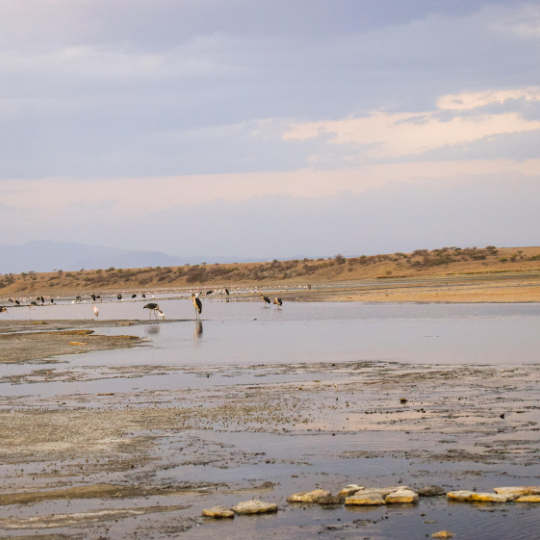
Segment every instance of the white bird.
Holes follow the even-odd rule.
[[[99,310],[94,304],[93,309],[93,311],[96,317],[100,316],[99,315]]]
[[[158,309],[156,315],[157,313],[157,315],[161,320],[165,319],[165,313]]]

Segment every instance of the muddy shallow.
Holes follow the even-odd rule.
[[[531,306],[506,306],[423,309],[427,306],[384,306],[385,310],[360,311],[349,304],[289,304],[282,314],[253,303],[205,302],[203,330],[192,321],[122,326],[131,313],[124,304],[123,322],[102,322],[93,329],[107,337],[126,333],[147,339],[133,348],[58,355],[38,366],[28,361],[3,366],[0,381],[0,457],[1,461],[0,528],[2,538],[35,534],[87,538],[226,538],[419,538],[447,528],[457,538],[532,538],[540,525],[540,505],[508,503],[500,505],[449,504],[445,498],[422,498],[415,507],[353,508],[286,504],[287,495],[320,487],[335,492],[350,483],[373,486],[404,484],[415,488],[434,483],[446,488],[488,490],[503,485],[540,485],[540,364],[534,359],[540,310]],[[278,504],[279,512],[268,516],[238,516],[226,524],[200,517],[203,508],[219,505],[230,506],[253,497]],[[187,302],[170,303],[166,312],[178,318],[189,315]],[[133,303],[133,318],[139,318],[140,304]],[[477,350],[476,365],[467,363]],[[67,326],[87,325],[72,321]]]

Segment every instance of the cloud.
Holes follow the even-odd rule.
[[[440,98],[437,103],[437,107],[442,110],[469,110],[478,108],[493,104],[503,104],[509,100],[524,100],[530,102],[540,102],[540,87],[525,88],[527,89],[495,90],[491,90],[482,92],[468,93],[464,93],[452,95],[447,95]]]
[[[69,175],[74,179],[193,174],[290,171],[310,165],[341,166],[357,161],[362,148],[337,148],[335,136],[284,142],[279,135],[263,138],[251,135],[260,121],[273,122],[275,126],[365,118],[372,110],[379,113],[365,129],[384,129],[384,122],[402,121],[414,126],[424,122],[424,127],[413,130],[410,145],[385,151],[385,143],[365,150],[381,158],[425,147],[425,141],[443,129],[458,131],[478,128],[469,120],[457,119],[442,127],[444,121],[422,116],[434,110],[440,95],[462,97],[508,91],[508,80],[522,90],[537,84],[538,50],[533,37],[525,39],[502,29],[508,20],[519,24],[534,20],[535,8],[521,2],[487,1],[404,1],[366,2],[343,0],[338,8],[322,0],[265,2],[256,0],[153,1],[131,0],[30,0],[26,1],[6,0],[0,4],[0,155],[3,178],[38,178]],[[510,115],[503,118],[485,118],[485,130],[523,129],[519,117]],[[488,98],[491,107],[499,102]]]
[[[503,112],[499,114],[486,113],[480,110],[475,115],[440,117],[440,111],[471,111],[495,103],[503,104],[509,100],[522,99],[536,102],[540,101],[540,88],[535,88],[442,96],[438,101],[438,109],[432,112],[420,113],[390,113],[382,111],[373,111],[364,117],[358,118],[353,117],[337,121],[324,121],[296,124],[283,134],[283,140],[305,140],[317,137],[322,133],[330,135],[328,142],[337,145],[354,143],[366,147],[358,151],[358,160],[382,159],[422,154],[431,150],[447,146],[456,146],[497,135],[536,130],[540,129],[540,120],[527,119],[517,112]]]

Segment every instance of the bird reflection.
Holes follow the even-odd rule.
[[[202,321],[198,320],[195,324],[195,330],[194,337],[198,338],[198,339],[202,338],[203,334],[203,326]]]
[[[160,329],[161,329],[159,325],[152,325],[145,328],[148,335],[156,335],[160,333]]]

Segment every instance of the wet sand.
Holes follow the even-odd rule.
[[[342,505],[331,509],[285,503],[288,495],[321,487],[335,493],[349,483],[373,486],[405,484],[416,488],[435,483],[445,488],[489,490],[496,486],[540,484],[540,409],[537,398],[540,387],[540,365],[510,366],[425,365],[383,361],[202,366],[129,364],[129,350],[118,352],[125,358],[121,366],[92,364],[80,368],[53,365],[64,354],[77,353],[70,341],[90,342],[95,350],[143,346],[143,339],[84,333],[89,321],[48,321],[48,332],[32,322],[17,322],[0,337],[2,362],[34,363],[54,354],[47,369],[33,369],[22,375],[4,375],[0,381],[21,391],[0,397],[2,491],[0,495],[0,532],[22,535],[34,531],[52,532],[40,538],[177,538],[218,538],[228,537],[327,538],[390,537],[417,538],[444,528],[457,532],[460,538],[482,539],[509,526],[506,538],[520,538],[540,525],[540,505],[454,505],[441,498],[421,500],[419,505],[399,508],[346,509]],[[229,506],[254,497],[279,504],[276,516],[237,517],[231,524],[200,518],[202,510],[217,504]],[[115,380],[116,391],[95,391],[86,385]],[[35,394],[32,384],[61,389],[64,384],[71,391]],[[148,382],[174,377],[178,384],[160,389]],[[126,379],[140,380],[137,388],[122,389]],[[106,324],[123,326],[134,321],[117,321]]]

